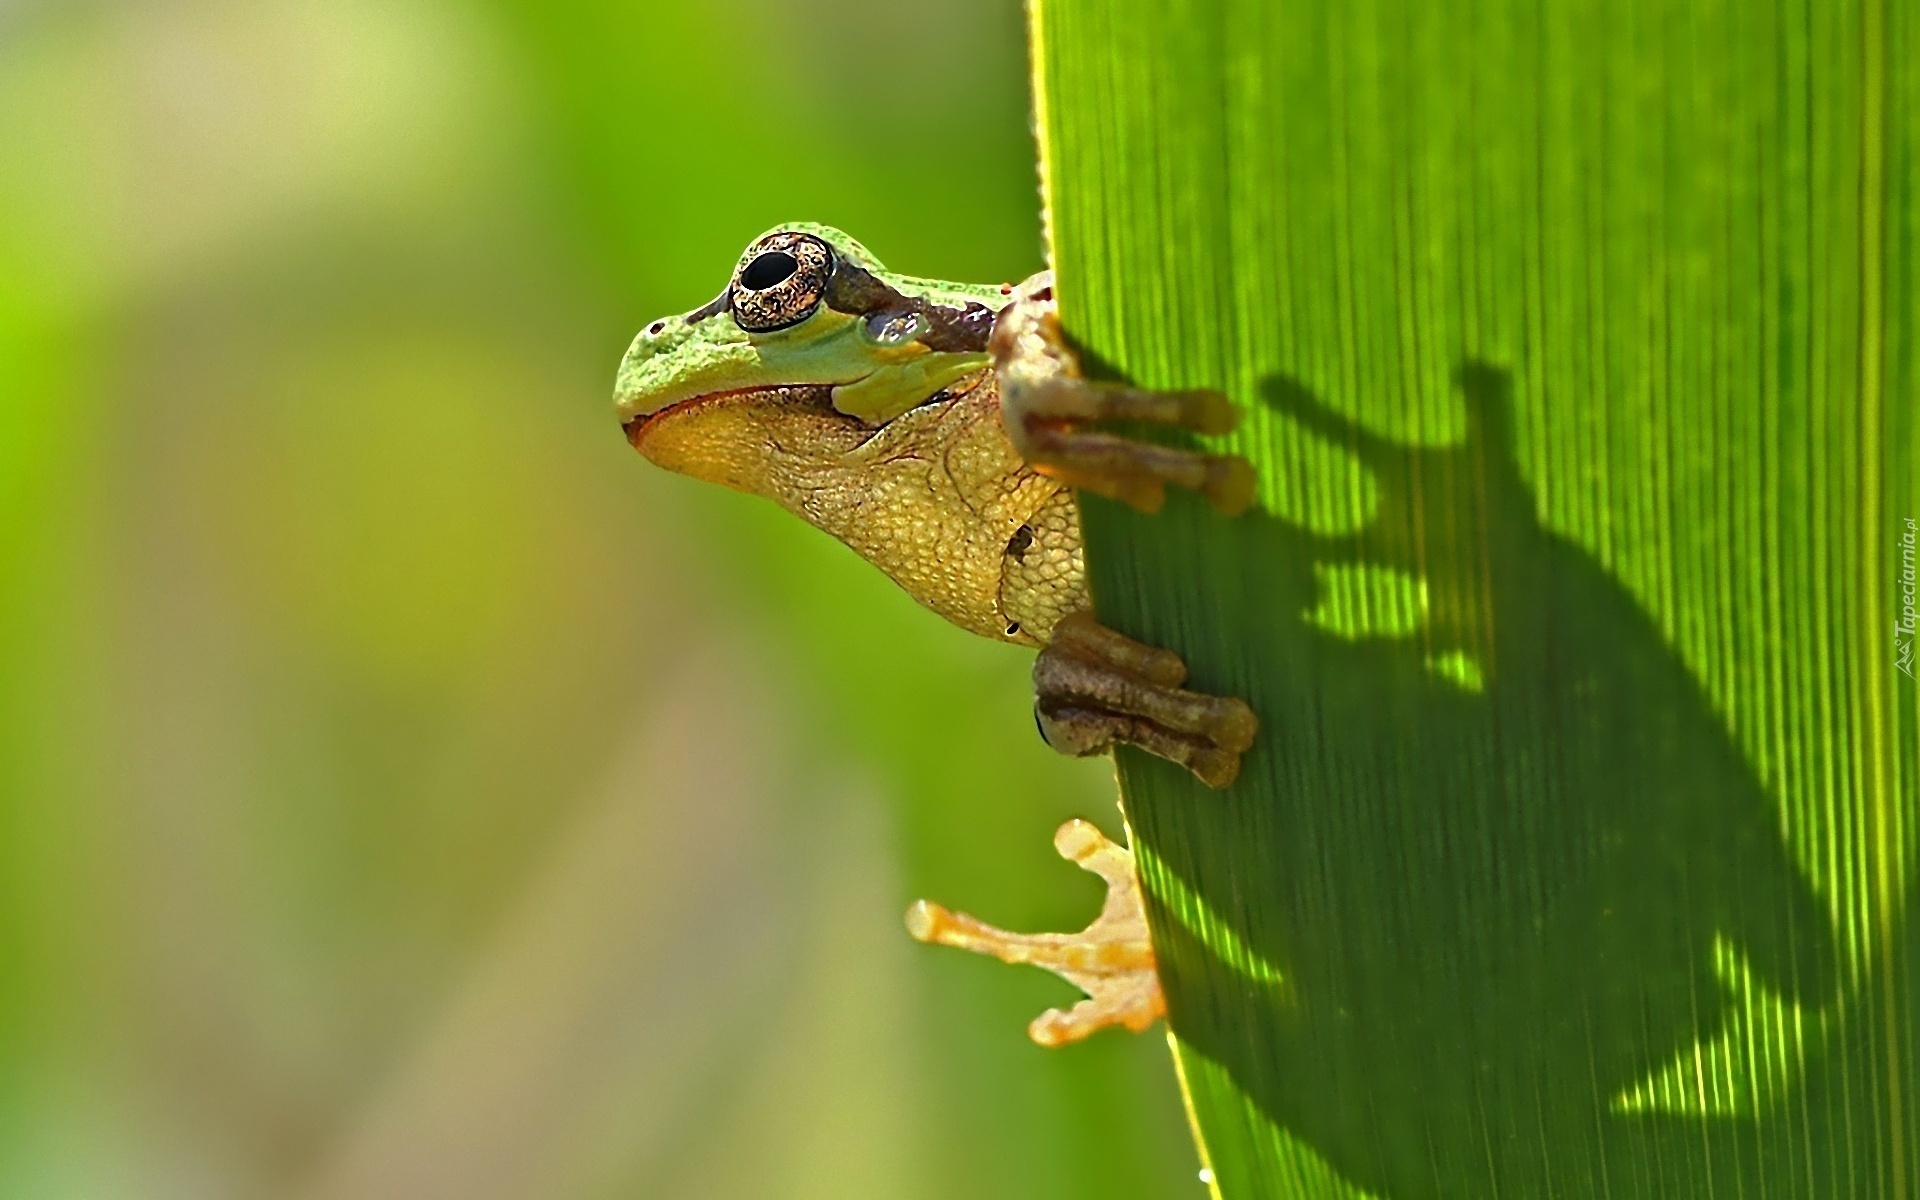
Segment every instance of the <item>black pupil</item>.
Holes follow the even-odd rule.
[[[749,264],[741,278],[742,285],[748,290],[759,291],[775,286],[791,277],[798,270],[798,263],[794,257],[782,251],[772,251],[762,254]]]

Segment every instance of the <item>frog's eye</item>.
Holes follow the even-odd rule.
[[[730,290],[730,309],[737,325],[748,332],[767,332],[792,326],[812,315],[822,301],[833,266],[832,251],[826,242],[809,234],[776,231],[753,245],[743,259]]]

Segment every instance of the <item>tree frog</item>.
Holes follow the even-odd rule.
[[[1245,460],[1133,440],[1101,427],[1108,422],[1149,423],[1220,434],[1236,425],[1238,411],[1214,390],[1152,391],[1086,379],[1057,319],[1049,272],[1015,286],[950,283],[890,273],[858,242],[826,226],[793,222],[753,240],[717,298],[689,312],[656,320],[639,333],[619,367],[614,400],[631,446],[658,466],[770,498],[863,556],[928,608],[970,632],[1035,648],[1035,718],[1047,743],[1066,754],[1090,756],[1126,742],[1182,765],[1211,787],[1229,786],[1258,726],[1245,702],[1184,690],[1185,666],[1176,654],[1131,640],[1095,621],[1085,580],[1076,488],[1156,511],[1169,484],[1196,490],[1226,515],[1238,514],[1253,500],[1254,474]],[[1056,1046],[1115,1023],[1142,1030],[1164,1010],[1130,854],[1084,822],[1068,822],[1055,838],[1060,853],[1106,879],[1110,893],[1100,918],[1079,934],[1015,935],[922,900],[908,912],[914,936],[1049,968],[1089,993],[1072,1011],[1048,1011],[1029,1026],[1034,1040]]]

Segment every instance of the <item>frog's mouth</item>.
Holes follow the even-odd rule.
[[[840,412],[832,405],[832,384],[765,386],[710,393],[684,400],[626,422],[624,429],[632,446],[656,466],[745,491],[779,497],[807,486],[804,482],[874,436],[875,430],[856,418]]]
[[[832,384],[808,384],[804,385],[772,385],[728,390],[694,396],[671,404],[657,411],[632,418],[622,426],[631,445],[645,454],[643,443],[652,432],[666,425],[697,419],[699,414],[740,405],[776,405],[784,407],[804,407],[831,413]]]

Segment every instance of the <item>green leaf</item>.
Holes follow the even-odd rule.
[[[1187,656],[1198,689],[1246,696],[1265,723],[1239,783],[1216,795],[1163,763],[1124,753],[1120,763],[1192,1114],[1220,1195],[1228,1197],[1920,1197],[1920,1043],[1913,892],[1920,838],[1920,716],[1902,619],[1920,500],[1920,7],[1905,0],[1526,0],[1039,2],[1033,26],[1051,235],[1064,323],[1098,368],[1148,386],[1224,386],[1249,413],[1231,443],[1261,470],[1261,507],[1230,521],[1181,496],[1152,518],[1087,499],[1088,563],[1103,620]]]

